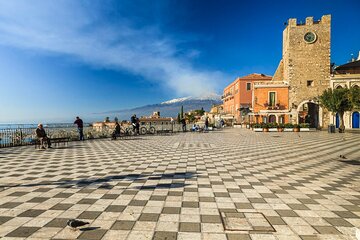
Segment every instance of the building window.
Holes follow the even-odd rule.
[[[267,117],[265,115],[262,120],[263,123],[267,123]]]
[[[312,80],[307,80],[307,87],[313,87],[314,85],[314,81]]]
[[[269,118],[269,123],[275,123],[276,121],[276,116],[274,115],[270,115]]]
[[[251,90],[251,83],[246,83],[246,89],[247,91]]]
[[[269,106],[275,106],[276,102],[276,92],[269,92],[269,98],[268,100]]]
[[[285,122],[285,118],[282,114],[279,118],[279,123],[284,124]]]

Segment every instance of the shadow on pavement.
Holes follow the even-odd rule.
[[[99,186],[98,188],[106,189],[110,189],[114,187],[109,183],[120,182],[121,180],[134,181],[140,181],[144,182],[147,180],[155,180],[172,179],[176,180],[183,179],[192,179],[197,177],[197,173],[193,172],[175,172],[170,174],[138,174],[116,175],[108,176],[100,178],[73,179],[68,179],[64,178],[57,181],[44,181],[36,183],[7,185],[0,185],[0,188],[23,187],[32,187],[43,186],[56,185],[60,188],[67,188],[78,187],[82,188],[86,187],[90,185],[94,186]],[[141,186],[135,187],[132,189],[146,190],[160,188],[177,188],[186,186],[187,184],[180,182],[178,183],[160,184],[145,186]]]
[[[89,231],[98,229],[101,227],[84,227],[86,228],[81,228],[78,230],[83,231]]]
[[[358,160],[340,160],[340,162],[352,165],[360,165],[360,161]]]

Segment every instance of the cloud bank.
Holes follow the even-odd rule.
[[[225,78],[221,72],[196,69],[191,63],[192,59],[200,54],[196,49],[188,49],[185,54],[178,54],[185,51],[177,46],[178,40],[168,36],[157,27],[152,25],[135,26],[130,19],[118,16],[116,21],[112,22],[106,19],[106,14],[100,6],[103,1],[74,1],[70,0],[46,1],[34,0],[30,2],[26,0],[13,0],[11,1],[0,1],[0,44],[8,46],[40,52],[42,54],[52,53],[69,56],[92,66],[130,72],[143,77],[149,81],[155,82],[164,87],[173,91],[179,96],[191,95],[200,96],[215,91],[217,84]]]

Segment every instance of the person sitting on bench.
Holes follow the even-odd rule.
[[[115,128],[112,134],[112,139],[115,140],[116,140],[117,136],[120,136],[120,129],[121,129],[119,124],[117,121],[115,124]]]
[[[43,127],[42,123],[38,124],[38,128],[36,130],[36,134],[38,138],[40,141],[41,149],[45,149],[44,142],[46,141],[49,149],[50,147],[51,149],[51,145],[50,138],[48,138],[44,128]]]

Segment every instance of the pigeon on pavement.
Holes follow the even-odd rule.
[[[86,222],[75,219],[71,219],[67,221],[67,225],[72,228],[75,229],[82,226],[89,224],[89,222]]]
[[[348,159],[343,155],[338,156],[343,159]]]

